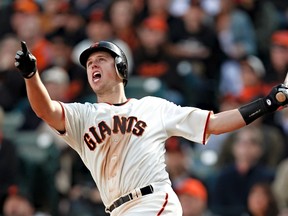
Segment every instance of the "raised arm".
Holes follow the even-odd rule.
[[[51,99],[44,85],[41,80],[37,69],[36,58],[32,55],[27,47],[25,42],[22,41],[21,44],[22,50],[17,51],[15,58],[15,65],[19,70],[25,79],[27,94],[30,104],[36,115],[52,127],[59,131],[65,131],[65,127],[62,108],[59,102],[52,100]]]
[[[235,109],[218,113],[219,114],[214,114],[210,117],[207,128],[207,134],[220,134],[232,131],[240,128],[251,123],[258,118],[268,113],[271,113],[275,111],[279,108],[288,105],[288,89],[285,85],[281,84],[280,85],[273,87],[270,93],[266,97],[260,98],[248,104],[242,106],[238,109]],[[278,92],[282,92],[286,97],[284,101],[280,102],[275,98]]]

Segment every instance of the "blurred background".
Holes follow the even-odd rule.
[[[283,82],[288,70],[288,1],[284,0],[0,0],[0,7],[0,215],[9,216],[69,216],[106,216],[97,188],[88,171],[76,153],[65,143],[57,138],[46,124],[34,114],[27,100],[24,80],[14,66],[15,53],[20,47],[20,41],[24,40],[37,59],[38,68],[43,81],[53,99],[65,102],[96,102],[95,96],[88,84],[85,70],[80,65],[78,60],[80,53],[94,42],[101,40],[110,40],[120,46],[126,54],[129,62],[129,80],[126,91],[128,97],[140,98],[146,95],[159,96],[182,106],[193,106],[218,112],[238,107],[268,93],[273,85]],[[185,216],[288,216],[288,110],[284,109],[279,112],[262,117],[246,128],[230,133],[211,137],[205,146],[175,137],[167,139],[167,170],[170,175],[173,187],[179,196]]]

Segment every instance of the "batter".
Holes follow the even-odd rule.
[[[282,84],[275,86],[267,96],[235,109],[215,114],[211,111],[203,110],[193,107],[182,107],[160,98],[147,96],[141,99],[127,99],[125,93],[125,87],[128,82],[128,63],[124,52],[116,45],[108,41],[101,41],[93,44],[81,53],[79,60],[87,72],[88,81],[97,97],[97,103],[65,103],[52,100],[41,80],[37,68],[36,59],[27,48],[26,43],[21,41],[22,50],[17,51],[15,58],[15,64],[25,79],[28,98],[31,105],[36,114],[48,124],[78,153],[89,170],[98,188],[107,212],[114,216],[119,215],[123,216],[160,215],[182,216],[182,209],[179,201],[175,193],[172,189],[168,174],[165,169],[165,141],[172,136],[180,136],[194,142],[205,144],[210,134],[219,134],[236,130],[252,122],[266,113],[270,113],[287,104],[287,87]],[[277,101],[276,96],[280,91],[286,98],[281,102]]]

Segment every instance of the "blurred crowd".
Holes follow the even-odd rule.
[[[76,153],[54,135],[50,128],[35,115],[27,100],[24,80],[13,64],[16,51],[20,49],[20,41],[25,41],[36,58],[40,76],[48,90],[52,99],[68,102],[97,102],[95,96],[88,84],[85,70],[80,65],[78,60],[80,53],[95,41],[104,40],[112,41],[121,47],[127,55],[129,66],[129,80],[126,89],[128,97],[140,97],[148,94],[162,97],[182,106],[193,106],[218,112],[238,107],[268,93],[272,86],[283,82],[288,70],[288,1],[284,0],[1,0],[0,5],[0,181],[0,215],[9,216],[21,215],[26,216],[102,216],[106,215],[97,189],[88,171]],[[173,187],[179,196],[184,212],[184,216],[288,216],[288,109],[282,110],[259,119],[249,126],[235,132],[211,137],[205,146],[174,137],[167,140],[167,170],[170,175]]]

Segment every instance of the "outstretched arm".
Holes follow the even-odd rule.
[[[238,109],[235,109],[218,113],[219,114],[214,114],[210,117],[207,128],[207,134],[220,134],[228,132],[233,131],[251,123],[258,118],[266,114],[271,113],[275,111],[279,108],[288,104],[288,89],[285,85],[281,84],[280,85],[273,87],[270,93],[266,97],[260,98],[248,104],[242,106]],[[280,100],[283,102],[279,102],[276,98],[280,91],[285,96],[284,100]]]
[[[232,109],[234,110],[230,110],[211,115],[207,126],[207,133],[210,134],[220,134],[236,130],[240,128],[245,126],[246,124],[243,118],[238,109]]]
[[[52,100],[51,99],[46,88],[42,82],[39,75],[37,68],[36,59],[30,52],[27,47],[25,42],[22,41],[21,44],[22,50],[17,51],[15,58],[15,65],[19,70],[25,79],[26,88],[27,90],[27,94],[30,104],[36,115],[52,127],[59,131],[65,131],[65,127],[62,108],[59,102]]]

